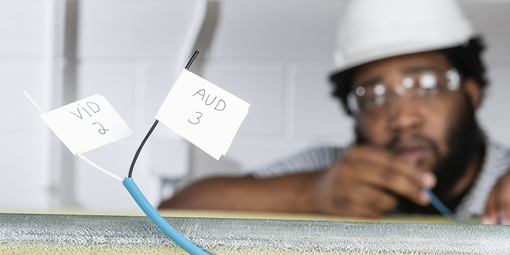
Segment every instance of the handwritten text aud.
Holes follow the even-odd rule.
[[[200,100],[204,102],[204,103],[207,107],[211,107],[215,110],[218,111],[222,111],[226,109],[227,105],[225,101],[215,96],[212,98],[211,94],[207,94],[205,89],[200,89],[191,96],[192,97]],[[188,123],[195,125],[199,124],[203,115],[202,112],[196,111],[197,116],[196,116],[192,119],[188,119]]]

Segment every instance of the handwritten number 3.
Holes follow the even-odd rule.
[[[188,122],[194,125],[196,125],[200,123],[200,118],[202,117],[202,113],[197,111],[196,113],[200,116],[196,117],[196,122],[192,122],[189,118],[188,121]]]

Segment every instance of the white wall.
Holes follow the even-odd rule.
[[[0,139],[2,166],[0,170],[0,192],[3,194],[0,199],[1,207],[26,207],[43,208],[51,204],[49,157],[46,151],[49,144],[47,133],[45,128],[39,120],[34,120],[34,109],[24,98],[22,91],[25,89],[44,96],[40,103],[44,106],[48,106],[49,88],[43,84],[45,67],[44,48],[46,37],[45,3],[41,1],[0,1],[0,82],[1,86],[0,101],[1,116]]]
[[[338,103],[330,97],[330,87],[327,77],[332,67],[336,23],[344,0],[253,0],[233,1],[145,0],[0,0],[0,82],[2,89],[0,96],[1,117],[0,140],[3,166],[0,170],[0,210],[40,210],[67,207],[96,211],[136,211],[136,207],[120,183],[102,174],[71,155],[49,130],[22,94],[26,89],[45,111],[97,93],[104,95],[135,132],[134,136],[85,154],[90,159],[120,176],[125,176],[135,150],[154,120],[154,116],[180,70],[194,49],[201,51],[191,70],[252,104],[250,111],[226,157],[217,161],[160,125],[142,152],[134,174],[135,179],[153,205],[171,193],[171,185],[186,176],[182,183],[211,174],[241,174],[250,169],[313,145],[329,143],[346,144],[352,139],[352,121],[344,115]],[[510,77],[510,52],[508,27],[510,23],[510,1],[464,0],[462,4],[475,26],[485,37],[489,48],[486,55],[490,70],[491,85],[479,116],[488,133],[510,146],[510,118],[505,116],[510,89],[505,83]]]

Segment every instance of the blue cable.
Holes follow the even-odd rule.
[[[432,191],[432,190],[428,188],[424,188],[424,191],[429,195],[431,204],[432,204],[434,208],[438,210],[442,215],[448,218],[457,223],[462,224],[472,224],[475,222],[468,221],[460,218],[453,212],[442,203],[435,195]]]
[[[132,178],[125,177],[122,183],[139,206],[142,210],[154,224],[172,240],[178,245],[186,251],[192,255],[208,255],[210,254],[197,246],[183,236],[164,219],[149,202],[137,186]]]

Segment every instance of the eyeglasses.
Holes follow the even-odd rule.
[[[460,76],[457,70],[453,68],[445,72],[427,69],[427,70],[414,73],[403,77],[400,82],[395,86],[391,86],[381,82],[377,82],[356,87],[354,91],[349,92],[347,99],[349,108],[354,114],[365,113],[383,113],[389,109],[397,96],[405,97],[413,99],[417,99],[416,102],[432,101],[436,99],[442,94],[448,93],[450,91],[456,91],[460,86]]]

